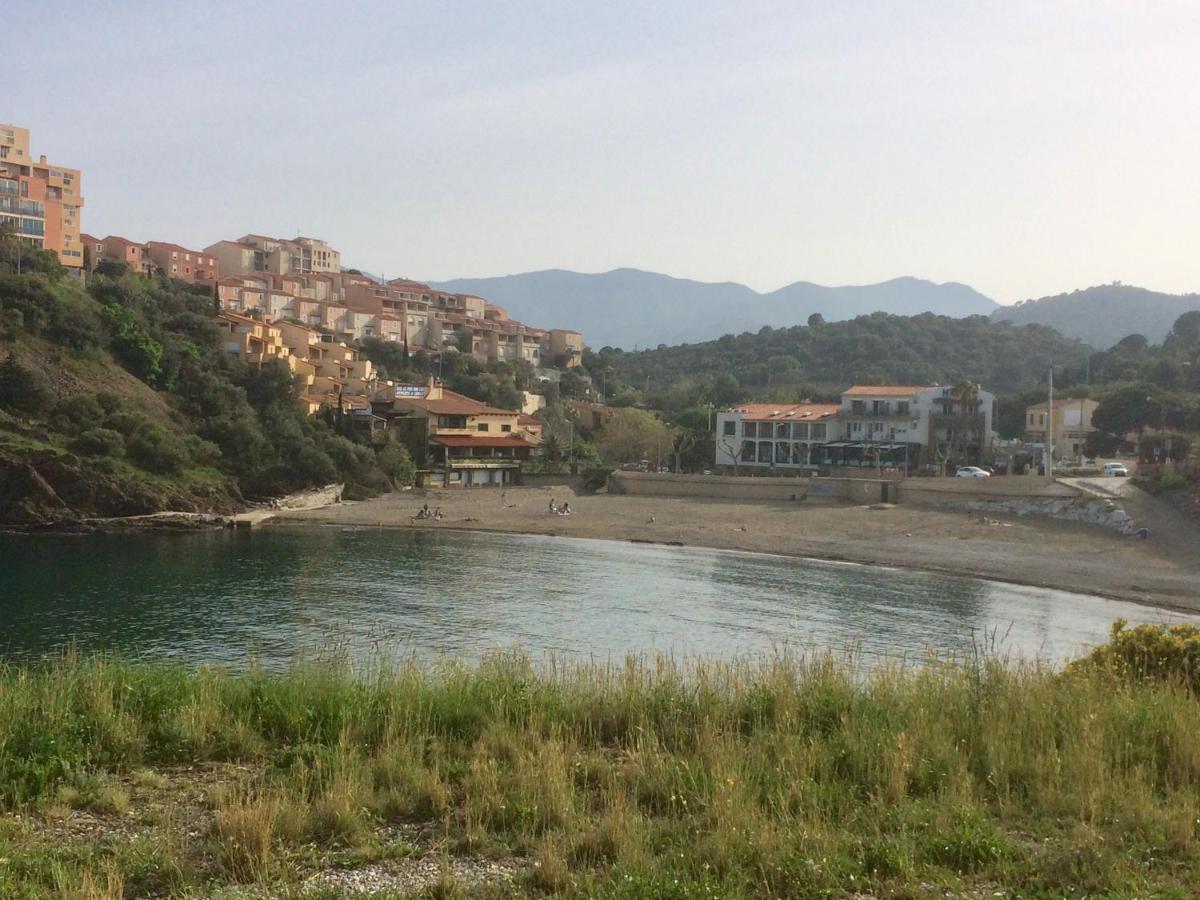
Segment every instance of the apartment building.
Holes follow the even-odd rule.
[[[718,415],[716,425],[716,465],[724,467],[748,466],[772,469],[779,467],[794,469],[830,464],[827,447],[840,436],[840,405],[836,404],[745,404]]]
[[[1049,428],[1055,458],[1084,456],[1084,446],[1089,435],[1097,430],[1092,423],[1092,417],[1099,404],[1096,400],[1085,398],[1061,398],[1054,401],[1052,413],[1048,411],[1048,401],[1025,408],[1025,442],[1045,446]]]
[[[231,313],[220,313],[216,321],[226,352],[239,357],[253,365],[261,366],[275,358],[288,363],[292,351],[285,343],[280,329],[263,321]]]
[[[953,386],[855,385],[843,392],[839,404],[749,404],[718,414],[715,459],[717,466],[780,469],[820,466],[883,467],[913,469],[921,464],[935,464],[941,459],[951,459],[959,464],[978,463],[992,440],[995,397],[977,386],[973,396],[962,400]]]
[[[323,240],[300,236],[289,240],[248,233],[235,241],[220,240],[206,248],[204,252],[216,258],[221,274],[232,275],[264,272],[277,275],[300,274],[337,274],[341,272],[341,254]]]
[[[524,361],[536,367],[555,359],[577,365],[583,350],[583,336],[577,331],[538,329],[510,318],[504,309],[473,295],[450,294],[404,278],[384,283],[353,273],[284,275],[265,271],[224,276],[216,282],[221,308],[245,314],[261,314],[265,319],[295,318],[312,327],[325,329],[347,343],[376,338],[404,343],[412,350],[469,352],[481,361]],[[315,300],[314,304],[302,304],[299,300]]]
[[[522,422],[523,416],[519,411],[499,409],[444,388],[432,378],[426,385],[398,384],[382,392],[371,401],[372,413],[386,421],[388,430],[399,440],[412,446],[414,440],[423,443],[426,457],[418,476],[420,484],[450,487],[499,486],[513,483],[519,475],[522,460],[526,460],[540,441],[540,423]]]
[[[197,284],[214,285],[219,277],[219,269],[216,257],[207,253],[188,249],[174,243],[155,241],[149,241],[144,246],[143,251],[145,256],[150,262],[154,270],[161,270],[164,275]]]
[[[45,154],[34,158],[30,148],[30,132],[14,125],[0,124],[0,223],[10,224],[19,238],[32,245],[55,252],[62,264],[75,274],[83,274],[84,251],[81,235],[81,212],[84,204],[80,170],[47,162]]]
[[[153,273],[153,264],[145,250],[144,245],[119,236],[110,235],[99,241],[100,253],[100,260],[107,260],[120,263],[126,266],[127,270],[134,273],[147,275]]]

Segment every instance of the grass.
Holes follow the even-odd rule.
[[[342,897],[337,886],[305,887],[315,872],[368,865],[400,874],[422,864],[440,874],[417,884],[425,896],[557,896],[627,898],[828,896],[1189,897],[1200,879],[1200,702],[1184,682],[1120,680],[1104,669],[1074,667],[1066,673],[996,661],[859,671],[832,658],[781,658],[755,665],[655,660],[608,667],[534,666],[520,655],[499,655],[478,666],[406,667],[354,676],[335,667],[300,668],[288,673],[197,671],[70,655],[36,666],[0,667],[0,897],[237,896],[238,885],[269,885],[275,896]],[[497,860],[510,881],[455,876],[457,860]]]

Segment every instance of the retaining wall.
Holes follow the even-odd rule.
[[[856,478],[714,476],[617,471],[610,473],[608,480],[609,493],[648,496],[692,497],[751,501],[758,500],[771,501],[802,500],[806,499],[868,503],[893,500],[896,484],[893,480]]]
[[[914,505],[963,507],[972,500],[1043,498],[1074,498],[1080,496],[1080,490],[1057,482],[1047,482],[1045,478],[1036,476],[1003,476],[984,479],[972,479],[948,477],[934,478],[911,478],[903,480],[898,487],[898,498],[901,503]]]

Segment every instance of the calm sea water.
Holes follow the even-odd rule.
[[[865,660],[935,651],[968,651],[978,642],[1011,654],[1058,661],[1104,639],[1111,622],[1120,616],[1136,621],[1200,621],[1130,604],[1056,591],[899,570],[730,552],[534,536],[342,528],[285,528],[246,533],[0,537],[0,654],[25,659],[66,645],[133,656],[240,665],[254,659],[269,667],[284,667],[301,658],[332,652],[358,659],[407,656],[476,658],[498,648],[520,647],[537,657],[552,654],[605,660],[661,651],[682,655],[751,656],[787,646],[800,650],[858,648]]]

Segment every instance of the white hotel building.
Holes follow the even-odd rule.
[[[964,458],[956,460],[960,464],[976,463],[993,440],[994,394],[980,389],[973,409],[962,410],[953,386],[856,385],[843,393],[839,404],[744,404],[717,415],[715,464],[721,468],[785,473],[825,466],[881,466],[914,469],[918,464],[936,462],[936,454],[961,448]]]

